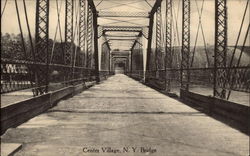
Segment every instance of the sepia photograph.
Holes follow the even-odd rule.
[[[250,4],[250,0],[1,0],[1,127],[1,140],[0,156],[152,156],[250,156]]]

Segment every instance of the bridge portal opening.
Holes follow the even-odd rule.
[[[115,74],[124,74],[125,72],[125,63],[119,62],[121,63],[115,63]]]

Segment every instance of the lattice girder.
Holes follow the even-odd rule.
[[[82,66],[85,66],[85,43],[86,27],[86,20],[85,22],[86,18],[85,19],[86,15],[86,0],[80,0],[80,2],[79,0],[80,10],[79,15],[80,13],[79,20],[79,42],[80,50],[84,53],[83,56],[82,61],[81,59],[82,63]]]
[[[73,0],[66,0],[65,3],[65,40],[64,57],[65,65],[72,65],[72,61],[73,47],[72,48],[73,40],[73,21],[74,9]]]
[[[162,46],[162,41],[163,43],[162,36],[162,20],[161,11],[161,7],[160,5],[157,9],[156,14],[156,45],[155,60],[155,64],[157,72],[159,70],[165,69],[164,68],[164,53],[162,49],[163,49]]]
[[[93,51],[93,14],[91,8],[90,4],[89,6],[88,4],[87,17],[87,37],[86,35],[87,39],[87,68],[92,68],[93,64],[93,53],[92,55]]]
[[[147,18],[149,17],[149,12],[111,12],[103,11],[99,11],[98,13],[98,17],[129,17],[133,18],[131,17]]]
[[[109,31],[119,31],[134,32],[142,32],[143,28],[144,27],[138,27],[130,26],[132,27],[128,26],[129,27],[125,26],[99,26],[102,27],[102,31],[106,32]]]
[[[98,29],[98,37],[102,37],[100,36],[105,35],[106,37],[106,32],[114,32],[112,31],[117,32],[139,32],[139,35],[137,36],[142,35],[146,38],[148,38],[148,28],[146,27],[136,27],[132,26],[130,27],[124,26],[126,27],[122,26],[99,26]]]
[[[227,75],[226,66],[227,46],[227,14],[226,1],[228,0],[215,0],[215,42],[214,65],[215,69],[214,78],[214,96],[220,98],[225,99],[226,97],[226,93]]]
[[[46,65],[44,66],[37,66],[35,69],[36,89],[33,90],[34,95],[40,95],[45,93],[48,92],[48,71],[49,55],[48,48],[49,43],[48,39],[49,31],[49,0],[37,0],[36,3],[36,14],[35,43],[35,61],[41,63],[46,63]]]
[[[171,85],[172,73],[170,69],[172,68],[172,63],[173,59],[172,54],[172,0],[166,0],[166,47],[165,45],[166,49],[165,61],[166,73],[166,91],[170,92],[171,90]]]
[[[182,52],[181,69],[181,88],[187,90],[188,90],[189,86],[190,76],[189,68],[190,64],[189,60],[190,54],[190,0],[183,0],[183,4],[182,21],[182,47],[181,54]]]

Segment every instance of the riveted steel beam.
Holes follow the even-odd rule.
[[[36,95],[40,95],[45,93],[48,92],[48,88],[49,80],[48,76],[49,64],[49,50],[48,52],[49,43],[48,38],[49,40],[49,0],[37,0],[36,3],[36,16],[35,35],[35,56],[34,58],[36,62],[41,63],[46,63],[46,65],[44,66],[37,66],[35,72],[36,85],[36,89],[33,90],[33,94]]]
[[[162,69],[162,60],[161,62],[162,55],[161,57],[162,51],[162,41],[161,30],[162,26],[161,17],[161,5],[157,8],[156,15],[156,35],[155,33],[156,37],[156,45],[155,60],[155,66],[157,71]]]
[[[73,40],[73,19],[74,9],[73,0],[66,0],[65,3],[65,40],[64,57],[65,65],[72,65],[72,61],[73,47],[72,48]]]
[[[147,56],[146,65],[146,71],[149,71],[150,69],[150,63],[151,51],[152,41],[153,27],[154,19],[154,15],[156,12],[158,8],[159,7],[160,7],[162,0],[156,0],[156,1],[150,13],[149,19],[150,17],[149,23],[148,38]]]
[[[165,57],[165,61],[166,79],[166,84],[165,88],[167,92],[170,92],[171,90],[171,84],[172,74],[170,69],[172,68],[172,60],[173,62],[172,53],[172,0],[166,0],[166,41],[165,50],[166,54]]]
[[[149,13],[147,12],[111,12],[103,11],[99,11],[98,13],[98,17],[117,17],[121,18],[119,17],[132,18],[147,18],[149,17]]]
[[[214,96],[220,98],[225,99],[226,97],[226,91],[227,75],[226,66],[227,46],[227,0],[215,0],[215,36],[214,65]]]
[[[189,89],[190,73],[189,68],[190,64],[189,60],[190,54],[190,0],[183,0],[182,10],[182,48],[181,52],[182,56],[181,63],[181,88],[187,90]]]
[[[90,10],[91,8],[92,14],[91,12],[92,16],[92,24],[93,30],[92,28],[93,33],[94,55],[94,60],[95,66],[94,64],[96,79],[97,83],[98,82],[100,81],[99,74],[99,63],[98,59],[99,61],[98,52],[98,28],[97,17],[98,19],[96,8],[94,4],[93,0],[88,0],[89,8]],[[87,11],[90,12],[90,11],[91,10]]]
[[[79,15],[80,13],[79,20],[79,45],[82,52],[84,52],[84,57],[82,59],[82,66],[85,66],[85,58],[86,60],[85,55],[86,51],[85,50],[85,43],[86,27],[87,29],[86,24],[86,0],[79,0],[80,10]]]

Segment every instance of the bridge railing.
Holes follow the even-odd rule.
[[[96,80],[96,73],[95,69],[90,69],[76,66],[74,67],[67,65],[55,64],[51,64],[47,65],[44,63],[40,63],[31,61],[19,60],[14,60],[1,58],[1,93],[5,93],[27,89],[32,89],[33,91],[40,87],[40,88],[44,87],[48,87],[48,91],[52,91],[71,85],[76,85],[82,83]],[[44,68],[48,68],[48,85],[40,86],[40,84],[38,88],[37,79],[36,81],[37,73],[37,69],[42,69]]]
[[[1,93],[3,93],[20,90],[24,89],[31,88],[34,86],[35,80],[32,76],[33,75],[31,71],[32,66],[32,64],[34,68],[34,63],[27,64],[27,62],[26,61],[22,61],[5,59],[1,59]]]
[[[213,89],[215,80],[214,79],[214,68],[191,68],[189,69],[175,69],[159,70],[155,70],[147,71],[146,73],[146,77],[147,83],[158,89],[162,90],[166,90],[166,85],[170,84],[170,89],[176,90],[181,88],[181,71],[189,71],[190,75],[189,82],[187,82],[188,78],[184,78],[188,75],[183,75],[183,82],[188,84],[189,86],[189,91],[197,92],[198,93],[208,95],[213,95]],[[226,71],[226,80],[222,79],[218,79],[219,82],[217,87],[222,88],[233,91],[249,93],[250,91],[250,66],[242,66],[238,67],[217,68],[218,71],[219,70]],[[186,73],[188,72],[184,72],[182,73]]]
[[[133,70],[132,72],[128,72],[127,75],[137,80],[142,80],[144,77],[144,71],[142,70]]]
[[[99,71],[99,76],[101,81],[104,80],[106,80],[110,75],[114,75],[114,72],[107,70],[103,70]]]

